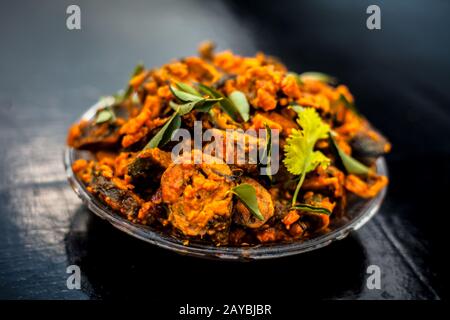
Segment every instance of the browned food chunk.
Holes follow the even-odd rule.
[[[129,220],[136,221],[137,216],[143,202],[137,195],[112,179],[106,177],[98,172],[95,172],[89,185],[88,190],[95,194],[104,202],[114,210],[119,212]]]
[[[237,202],[235,208],[235,221],[240,224],[249,228],[255,229],[260,227],[266,223],[274,214],[274,207],[270,193],[260,184],[255,180],[251,178],[245,177],[240,182],[252,185],[255,188],[258,207],[261,213],[265,220],[260,220],[250,213],[247,207],[240,201]]]
[[[201,164],[195,164],[190,161],[186,161],[183,163],[170,165],[161,177],[161,186],[163,202],[169,205],[169,221],[173,227],[182,233],[186,236],[203,238],[208,237],[217,244],[226,244],[228,240],[229,227],[231,222],[232,202],[232,194],[228,192],[235,184],[230,178],[232,175],[230,168],[219,159],[201,154],[203,160]],[[193,154],[198,153],[195,150]]]
[[[119,126],[115,122],[113,123],[105,122],[98,125],[94,122],[83,121],[71,127],[68,137],[68,145],[74,148],[81,149],[93,149],[110,148],[118,145],[121,136],[119,133]]]
[[[133,180],[142,179],[146,179],[150,175],[155,176],[155,168],[158,172],[162,169],[167,169],[172,162],[171,153],[163,151],[157,148],[153,148],[151,149],[146,149],[139,153],[136,157],[128,166],[128,174]]]

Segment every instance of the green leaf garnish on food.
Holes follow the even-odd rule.
[[[190,102],[199,101],[205,99],[201,96],[195,95],[181,90],[173,86],[169,86],[170,90],[174,96],[178,99],[183,102]]]
[[[297,114],[298,114],[304,110],[306,108],[299,105],[291,105],[287,108],[290,109],[294,110]]]
[[[178,82],[176,86],[180,89],[170,86],[170,89],[176,98],[187,103],[183,104],[178,104],[172,101],[169,103],[171,107],[181,115],[185,115],[194,109],[201,112],[207,112],[211,109],[213,105],[223,99],[221,98],[215,98],[211,99],[209,98],[205,98],[198,92],[192,87],[186,84]]]
[[[197,96],[202,97],[202,96],[196,89],[189,85],[181,82],[179,82],[176,84],[179,89],[187,93]]]
[[[349,109],[355,113],[355,114],[360,116],[361,114],[357,108],[356,108],[355,104],[348,101],[346,97],[342,94],[341,93],[339,97],[339,101],[340,101],[344,104],[347,109]]]
[[[244,93],[236,90],[232,92],[229,96],[229,98],[236,107],[245,123],[246,122],[250,119],[250,107],[246,97]]]
[[[95,124],[100,124],[102,123],[111,121],[111,122],[116,120],[116,116],[112,108],[116,103],[116,98],[112,96],[101,97],[98,103],[99,107],[101,107],[97,113],[96,117]]]
[[[272,132],[271,128],[266,124],[268,123],[264,123],[266,135],[266,142],[264,152],[264,157],[267,159],[263,162],[267,162],[265,163],[266,171],[267,175],[270,181],[272,181],[271,167],[272,143]]]
[[[98,124],[113,121],[117,118],[116,117],[111,107],[106,107],[98,112],[95,123]]]
[[[243,120],[238,108],[237,108],[231,100],[223,95],[218,91],[210,87],[200,83],[199,86],[200,91],[214,98],[221,98],[220,103],[221,109],[229,115],[234,121],[238,121]]]
[[[331,211],[325,208],[321,207],[316,207],[311,205],[305,204],[297,204],[294,206],[290,208],[292,209],[305,211],[313,213],[322,214],[331,215]]]
[[[337,83],[337,79],[336,78],[326,74],[318,72],[306,72],[301,74],[300,73],[299,77],[302,82],[305,80],[314,80],[319,81],[333,85]]]
[[[330,161],[321,151],[314,151],[314,146],[319,139],[327,138],[330,128],[328,124],[324,123],[314,108],[304,108],[300,113],[299,111],[297,122],[302,129],[301,130],[293,129],[291,135],[287,138],[285,147],[284,148],[285,156],[284,163],[288,171],[295,175],[300,175],[300,179],[297,185],[292,201],[292,206],[296,205],[297,196],[305,177],[306,173],[314,170],[318,165],[325,167],[329,165]]]
[[[134,69],[132,73],[130,78],[132,78],[137,75],[144,71],[144,65],[141,63],[139,63]],[[126,90],[125,91],[125,92],[121,98],[120,101],[117,101],[118,103],[124,100],[125,100],[131,96],[133,90],[132,86],[128,85]]]
[[[168,120],[165,124],[158,132],[149,142],[145,147],[144,149],[149,149],[154,148],[165,145],[171,138],[175,130],[177,130],[181,125],[181,117],[176,111]]]
[[[340,149],[334,138],[333,138],[331,134],[329,134],[329,138],[332,148],[341,161],[346,171],[351,174],[367,176],[370,173],[371,169],[352,157]]]
[[[259,209],[256,194],[255,188],[251,185],[246,183],[241,184],[229,190],[229,191],[238,197],[239,199],[255,217],[264,222],[264,218]]]
[[[298,85],[301,85],[299,86],[303,85],[303,82],[301,78],[300,79],[300,75],[294,72],[288,72],[287,75],[291,75],[295,77]]]
[[[177,83],[177,87],[169,86],[170,90],[177,99],[186,103],[178,104],[172,101],[168,103],[175,112],[166,123],[150,141],[145,147],[144,149],[154,148],[165,145],[171,138],[175,130],[179,129],[181,125],[181,116],[185,115],[195,109],[199,111],[206,112],[215,104],[221,100],[221,98],[208,99],[203,97],[193,88],[186,84]]]

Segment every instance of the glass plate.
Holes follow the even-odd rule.
[[[357,230],[371,219],[379,209],[386,194],[386,187],[375,197],[368,200],[360,200],[348,206],[345,216],[331,225],[331,231],[327,233],[307,240],[284,243],[259,245],[244,247],[218,247],[204,243],[191,243],[187,246],[179,239],[148,226],[141,225],[132,223],[116,213],[87,191],[84,185],[75,175],[72,170],[72,163],[76,160],[82,158],[89,158],[90,153],[86,151],[80,151],[66,146],[64,157],[64,164],[69,183],[75,192],[92,212],[111,223],[116,228],[137,238],[166,249],[182,254],[206,258],[230,260],[270,259],[298,254],[321,248],[337,240],[343,239],[351,232]],[[383,175],[388,175],[385,159],[381,156],[376,162],[377,172]],[[97,109],[102,105],[97,103],[84,113],[81,119],[89,120],[94,117]]]

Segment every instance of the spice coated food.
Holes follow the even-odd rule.
[[[91,120],[83,120],[71,127],[68,134],[68,146],[92,152],[94,159],[77,159],[72,166],[72,170],[89,191],[115,212],[134,223],[150,226],[179,238],[187,244],[191,241],[203,241],[216,245],[239,246],[301,240],[310,238],[327,232],[332,224],[345,216],[349,200],[353,198],[373,198],[389,183],[387,177],[376,174],[375,159],[390,150],[390,143],[356,110],[353,96],[345,85],[337,84],[334,78],[317,72],[297,73],[290,72],[278,60],[260,53],[253,57],[243,57],[228,51],[215,53],[213,43],[205,43],[200,46],[199,57],[187,57],[154,69],[136,68],[124,93],[110,98]],[[254,129],[266,134],[255,137],[247,136],[245,141],[255,140],[265,146],[266,161],[269,157],[271,133],[279,132],[278,146],[280,150],[275,159],[280,164],[277,173],[261,175],[259,163],[231,163],[223,161],[226,154],[206,154],[207,142],[195,147],[188,157],[196,156],[210,161],[174,163],[171,151],[175,144],[171,139],[176,129],[183,128],[193,133],[195,121],[201,121],[203,130],[211,129],[229,139],[224,133],[230,129],[244,129],[236,134],[246,136],[245,130]]]

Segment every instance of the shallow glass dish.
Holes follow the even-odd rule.
[[[351,232],[357,230],[371,219],[379,209],[386,194],[386,187],[375,197],[368,200],[360,200],[348,206],[345,216],[332,223],[330,227],[330,232],[307,240],[285,243],[269,244],[241,247],[218,247],[206,243],[192,242],[188,245],[183,245],[183,241],[154,228],[147,226],[132,223],[112,210],[87,191],[84,185],[76,176],[72,170],[72,164],[76,159],[91,157],[89,152],[66,147],[64,154],[64,163],[67,177],[72,188],[90,210],[103,219],[107,220],[116,228],[137,238],[160,247],[182,254],[206,258],[211,258],[227,260],[239,260],[270,259],[298,254],[321,248],[337,240],[343,239]],[[381,156],[376,162],[377,172],[383,175],[388,175],[385,159]],[[95,116],[96,110],[102,106],[97,103],[82,115],[81,119],[89,120]]]

